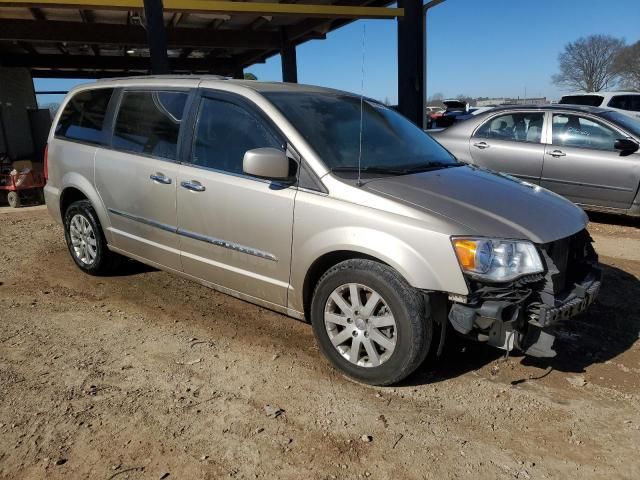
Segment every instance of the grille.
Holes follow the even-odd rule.
[[[547,267],[546,282],[543,291],[550,294],[557,294],[573,286],[575,282],[583,277],[590,266],[598,260],[592,245],[592,239],[585,229],[573,235],[541,246],[542,253]]]

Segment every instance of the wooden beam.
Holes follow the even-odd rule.
[[[95,22],[94,14],[92,10],[84,10],[82,9],[78,11],[83,22],[91,24]],[[91,44],[91,48],[95,56],[100,56],[100,50],[98,44]]]
[[[0,54],[0,65],[11,67],[23,67],[35,69],[52,69],[123,70],[131,70],[148,71],[150,67],[150,57],[119,56],[67,55],[50,54],[36,55],[30,55]],[[231,59],[218,59],[214,60],[189,58],[185,59],[169,58],[169,66],[171,71],[209,71],[213,69],[227,69],[231,71],[237,69],[237,62]]]
[[[139,25],[118,25],[110,24],[52,21],[43,21],[0,19],[0,40],[42,42],[58,42],[92,44],[92,43],[143,47],[147,46],[146,31]],[[276,32],[261,32],[199,29],[175,27],[167,30],[167,41],[169,48],[203,48],[207,49],[224,48],[280,48],[280,35]]]
[[[327,5],[293,4],[246,2],[211,0],[164,0],[164,11],[171,11],[238,14],[261,15],[277,15],[330,18],[348,18],[359,19],[363,18],[384,19],[400,17],[405,14],[402,8]],[[122,9],[131,10],[143,10],[143,0],[25,0],[21,1],[11,0],[0,0],[0,5],[11,6],[97,9],[114,10]]]

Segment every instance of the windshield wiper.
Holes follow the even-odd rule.
[[[359,169],[362,173],[377,173],[384,174],[399,175],[404,174],[404,170],[389,167],[377,166],[369,166],[361,167],[360,169],[356,166],[339,166],[329,169],[333,172],[358,172]]]
[[[408,174],[424,172],[444,168],[448,168],[457,167],[465,164],[458,162],[453,163],[433,162],[427,162],[427,163],[403,169],[402,172],[404,174]]]
[[[359,170],[363,173],[368,173],[394,175],[404,175],[434,170],[442,168],[450,168],[465,165],[459,162],[452,163],[434,162],[427,162],[423,164],[403,168],[397,167],[373,166],[364,166]],[[338,166],[330,169],[333,172],[358,172],[358,166]]]

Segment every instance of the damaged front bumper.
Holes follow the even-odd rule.
[[[546,274],[521,279],[508,285],[492,285],[474,284],[472,292],[465,303],[454,302],[450,307],[448,317],[451,324],[456,331],[466,336],[508,351],[518,348],[528,355],[538,357],[555,357],[553,327],[559,322],[575,316],[583,312],[593,303],[599,292],[601,284],[601,272],[597,265],[597,256],[591,245],[591,239],[585,230],[571,237],[539,247],[546,266]]]

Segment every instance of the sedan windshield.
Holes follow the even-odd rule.
[[[608,111],[604,113],[603,112],[602,116],[620,126],[636,137],[640,137],[640,120],[619,112],[612,111]]]
[[[359,160],[364,173],[379,174],[404,174],[459,165],[453,157],[428,135],[397,112],[383,105],[367,99],[362,100],[361,112],[361,98],[344,94],[273,92],[264,94],[288,119],[297,129],[321,158],[329,169],[336,172],[357,172]]]

